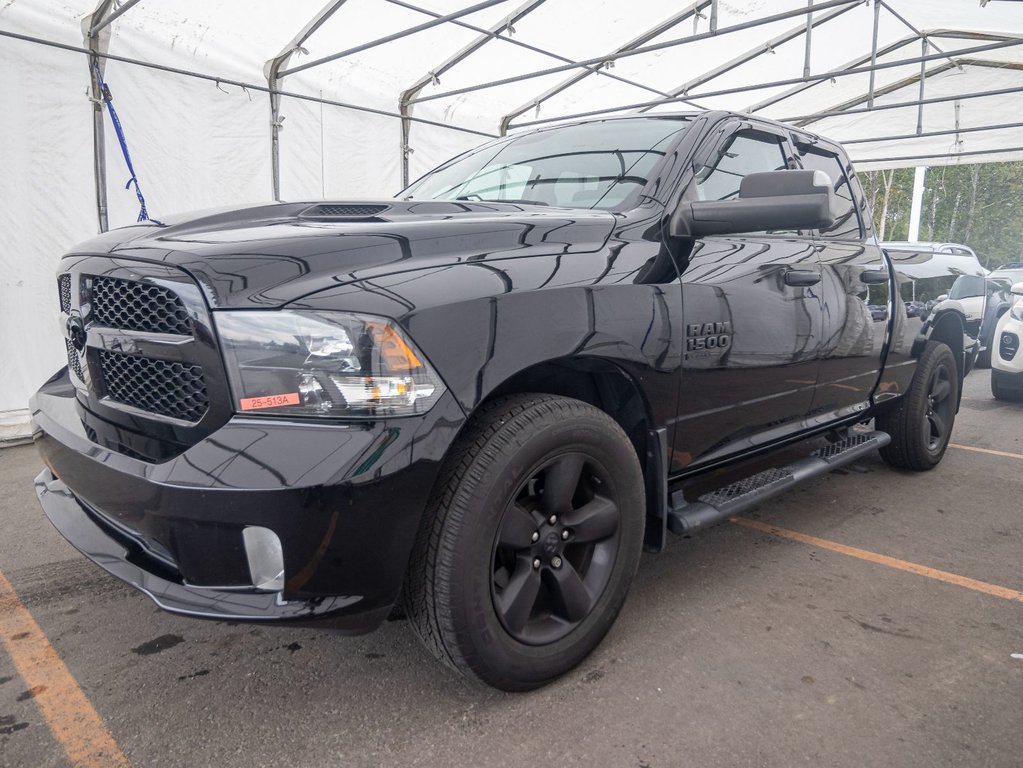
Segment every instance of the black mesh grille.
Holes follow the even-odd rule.
[[[388,209],[388,205],[354,204],[320,204],[304,211],[301,216],[312,218],[355,217],[372,217]]]
[[[94,277],[92,283],[92,300],[93,322],[98,325],[119,329],[184,335],[191,334],[191,324],[187,311],[179,298],[169,290],[157,285],[109,277]]]
[[[79,380],[84,380],[83,371],[81,364],[81,360],[79,355],[69,340],[65,338],[69,368],[72,370]]]
[[[58,277],[58,287],[61,312],[69,313],[71,308],[71,275],[65,274]]]
[[[167,361],[109,352],[104,350],[99,353],[101,369],[108,396],[114,400],[140,409],[166,416],[194,422],[199,421],[208,409],[209,401],[203,378],[202,366],[193,364]]]

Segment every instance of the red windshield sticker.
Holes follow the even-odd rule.
[[[300,397],[298,392],[272,395],[260,397],[244,398],[239,401],[241,410],[251,410],[272,408],[290,405],[296,405],[300,404]]]

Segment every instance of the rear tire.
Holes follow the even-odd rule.
[[[958,406],[960,381],[954,355],[948,346],[940,342],[930,341],[920,358],[909,390],[901,399],[895,410],[876,418],[876,428],[891,435],[891,443],[880,451],[882,458],[892,466],[918,471],[932,470],[942,459],[950,438]]]
[[[437,657],[465,675],[506,691],[524,691],[542,686],[578,665],[600,642],[617,617],[640,559],[645,519],[644,482],[635,449],[619,425],[604,412],[577,400],[538,394],[500,397],[477,414],[447,461],[419,535],[404,590],[405,610],[417,635]]]

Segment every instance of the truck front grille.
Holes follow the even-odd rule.
[[[84,381],[83,370],[80,356],[73,346],[69,339],[65,339],[67,354],[69,368],[75,375],[79,381]]]
[[[169,290],[154,284],[97,275],[92,281],[93,322],[98,325],[126,330],[184,335],[191,335],[192,325],[187,310],[179,297]]]
[[[102,379],[109,398],[127,405],[164,416],[194,422],[199,421],[208,410],[209,401],[203,378],[203,370],[200,365],[155,359],[101,350],[99,356]]]
[[[58,287],[60,306],[60,311],[66,314],[70,312],[71,306],[71,276],[68,274],[59,275],[58,282]]]

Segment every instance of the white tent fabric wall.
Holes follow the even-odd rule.
[[[171,3],[141,0],[103,30],[109,54],[251,84],[251,89],[109,59],[104,66],[151,215],[271,199],[271,129],[264,67],[323,9],[336,9],[284,66],[281,91],[384,111],[392,117],[284,95],[281,100],[280,193],[285,200],[393,195],[402,184],[402,138],[398,95],[426,77],[409,110],[415,121],[410,126],[408,165],[411,180],[453,155],[483,142],[510,121],[511,130],[583,113],[689,109],[686,99],[702,107],[748,110],[777,119],[799,118],[833,109],[844,114],[806,121],[808,128],[845,142],[860,168],[1023,159],[1023,55],[1023,4],[998,0],[814,0],[808,79],[804,82],[807,0],[638,0],[502,0],[399,39],[353,52],[349,49],[471,7],[467,0],[181,0]],[[28,433],[27,397],[65,359],[57,319],[54,273],[60,253],[97,232],[88,60],[85,54],[0,35],[0,232],[0,439]],[[6,0],[0,7],[0,31],[81,48],[83,22],[100,0]],[[134,223],[139,208],[113,132],[106,121],[107,190],[111,228]],[[878,24],[874,111],[864,112],[871,76],[842,70],[869,66],[876,9]],[[927,53],[925,97],[920,136],[917,106],[883,108],[919,99],[920,55]],[[434,78],[427,77],[467,47],[472,53]],[[637,40],[656,51],[615,53],[622,45]],[[347,54],[326,64],[286,74],[339,51]],[[571,64],[592,59],[592,73]],[[1021,89],[977,98],[976,93]],[[660,45],[692,36],[684,45]],[[771,23],[743,27],[773,16]]]

